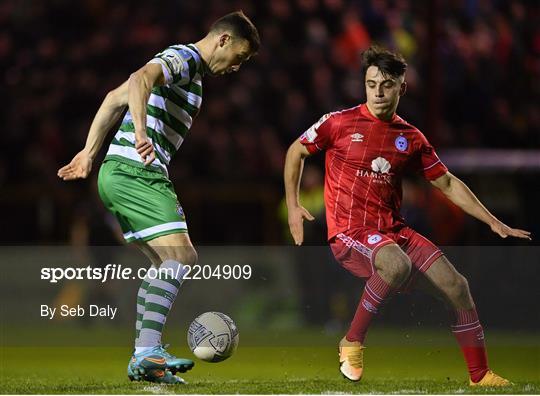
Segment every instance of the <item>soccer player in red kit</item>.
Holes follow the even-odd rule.
[[[505,386],[511,383],[489,370],[483,332],[466,279],[452,265],[437,246],[405,224],[400,212],[402,194],[401,180],[404,173],[418,172],[467,213],[489,225],[494,232],[505,238],[509,236],[530,239],[530,232],[508,227],[491,214],[463,182],[449,172],[423,134],[396,114],[399,99],[406,91],[405,74],[407,65],[401,55],[376,47],[372,47],[363,53],[363,65],[367,102],[352,108],[326,114],[291,145],[287,153],[284,176],[290,230],[296,244],[301,245],[303,241],[303,221],[314,218],[300,203],[298,194],[304,159],[314,153],[325,150],[325,201],[329,243],[337,261],[354,275],[367,281],[349,330],[339,345],[340,371],[348,380],[359,381],[363,372],[363,350],[368,327],[382,305],[393,293],[417,287],[427,291],[444,301],[453,313],[454,319],[451,328],[462,350],[470,376],[470,385],[485,386]]]

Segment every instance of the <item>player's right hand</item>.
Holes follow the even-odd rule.
[[[145,166],[151,164],[155,159],[155,155],[154,148],[150,139],[146,136],[142,136],[135,134],[136,143],[135,147],[143,162]]]
[[[506,238],[509,236],[524,239],[532,240],[531,236],[531,232],[525,230],[519,229],[515,229],[510,227],[498,220],[496,220],[491,226],[492,231],[498,234],[501,238]]]
[[[91,170],[92,166],[92,159],[89,154],[85,149],[77,153],[71,162],[58,170],[57,175],[65,181],[69,180],[73,180],[81,178],[86,178],[89,174]]]
[[[301,206],[299,206],[289,209],[288,216],[288,220],[290,231],[296,245],[300,246],[303,242],[304,235],[303,224],[304,219],[311,221],[315,219],[309,212],[308,210]]]

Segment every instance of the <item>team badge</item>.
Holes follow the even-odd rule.
[[[185,217],[183,209],[178,201],[176,204],[176,210],[178,215],[183,218]]]
[[[381,241],[382,240],[382,236],[378,234],[373,234],[375,235],[370,235],[367,240],[368,243],[371,244],[375,244]]]
[[[406,151],[408,147],[408,142],[406,138],[402,136],[398,136],[395,140],[395,147],[396,147],[398,151]]]

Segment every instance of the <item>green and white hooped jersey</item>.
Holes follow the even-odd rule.
[[[147,104],[147,117],[146,126],[147,134],[154,147],[156,158],[152,164],[145,167],[135,148],[135,141],[134,126],[131,114],[128,110],[124,117],[120,127],[109,147],[105,160],[112,159],[134,166],[161,172],[168,176],[167,167],[171,159],[183,142],[202,104],[202,78],[205,66],[197,49],[193,44],[171,46],[162,52],[157,54],[149,63],[157,63],[161,65],[165,79],[165,85],[153,88]]]

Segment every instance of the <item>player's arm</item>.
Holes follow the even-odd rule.
[[[497,233],[503,238],[510,236],[531,240],[530,232],[524,230],[511,228],[500,221],[483,205],[475,195],[467,186],[464,182],[449,172],[446,172],[445,174],[431,181],[431,184],[440,190],[455,204],[467,213],[490,226],[493,232]]]
[[[124,111],[128,103],[128,83],[127,81],[107,94],[96,114],[92,122],[87,138],[85,146],[80,152],[75,155],[71,162],[58,170],[58,176],[64,180],[73,180],[81,178],[86,178],[90,173],[93,161],[102,145],[107,134],[116,123]]]
[[[299,196],[300,182],[305,158],[311,154],[298,138],[289,148],[287,152],[284,169],[284,180],[286,197],[286,201],[288,212],[288,222],[291,234],[297,246],[303,244],[303,224],[304,218],[311,221],[315,219],[306,209],[302,207],[299,201]]]
[[[145,165],[152,163],[155,158],[154,148],[151,142],[148,138],[146,130],[147,105],[153,86],[164,85],[165,79],[161,65],[156,63],[148,63],[131,75],[128,81],[128,103],[134,126],[136,143],[135,147],[138,153],[141,157]]]

